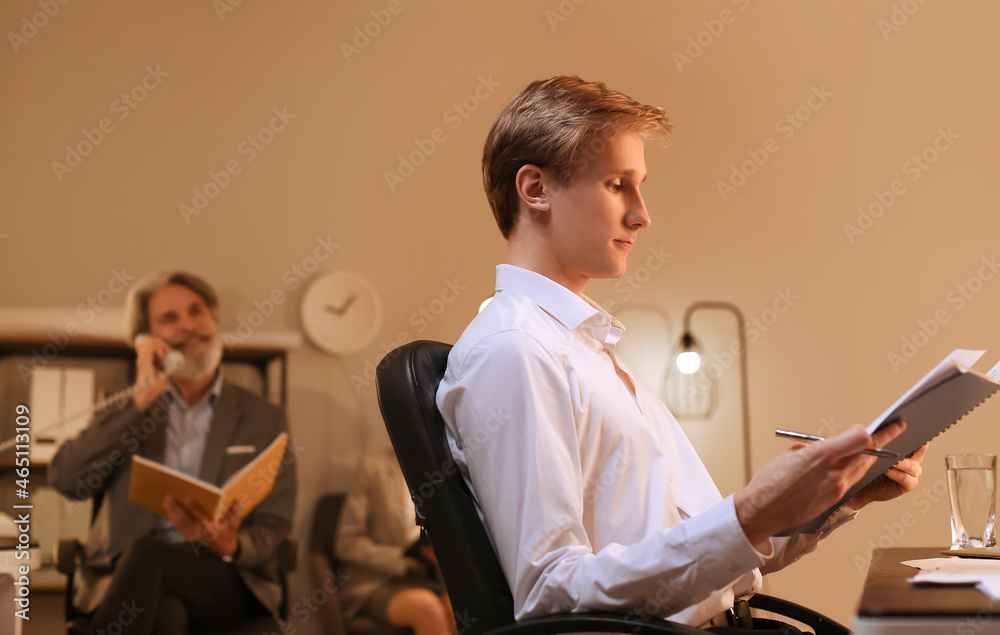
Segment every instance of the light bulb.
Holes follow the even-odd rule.
[[[699,369],[701,364],[700,356],[697,352],[688,350],[680,353],[676,359],[676,365],[679,371],[688,375],[696,373]]]

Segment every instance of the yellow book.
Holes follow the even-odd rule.
[[[168,494],[181,503],[188,499],[195,501],[215,520],[220,520],[232,503],[236,501],[240,502],[240,519],[244,517],[262,501],[272,489],[281,464],[288,438],[287,432],[282,432],[259,454],[250,462],[227,479],[220,487],[141,456],[133,455],[129,493],[129,500],[163,517],[168,517],[162,501]]]

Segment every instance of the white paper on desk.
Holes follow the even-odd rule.
[[[953,376],[968,371],[984,354],[985,350],[975,351],[960,349],[956,349],[918,382],[869,425],[866,429],[869,434],[874,433],[885,423],[885,419],[900,406]],[[1000,368],[1000,363],[994,369]]]
[[[987,376],[995,379],[1000,380],[1000,362],[998,362],[991,370],[986,373]]]
[[[921,573],[907,579],[908,582],[922,584],[965,585],[973,585],[993,600],[1000,600],[1000,561],[970,558],[932,558],[916,560],[904,561],[900,564],[920,569]]]

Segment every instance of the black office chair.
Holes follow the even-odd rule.
[[[379,403],[388,432],[408,486],[420,500],[414,500],[418,523],[426,529],[438,559],[455,614],[459,632],[465,635],[548,635],[570,632],[627,632],[642,635],[695,635],[704,631],[685,625],[658,619],[642,619],[636,614],[602,612],[558,614],[515,622],[512,595],[488,536],[479,518],[471,493],[455,465],[447,443],[444,422],[436,406],[436,391],[445,371],[450,345],[431,341],[415,341],[398,348],[387,355],[377,367],[377,386]],[[799,605],[757,593],[750,601],[751,606],[795,620],[813,629],[817,635],[850,635],[850,631],[838,623]]]
[[[77,609],[73,602],[75,577],[77,569],[87,566],[83,545],[77,539],[64,539],[59,541],[56,559],[56,569],[67,576],[64,600],[64,609],[67,635],[75,635],[87,632],[93,613],[86,613]],[[205,631],[197,631],[195,635],[255,635],[281,632],[281,624],[270,615],[222,628]],[[280,581],[282,589],[282,603],[278,610],[282,620],[287,619],[288,609],[288,592],[287,577],[297,566],[297,542],[293,539],[287,538],[278,546],[279,556]],[[183,605],[169,598],[161,609],[167,611],[184,611]],[[95,508],[99,505],[99,498]]]

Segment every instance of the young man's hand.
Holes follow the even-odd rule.
[[[915,489],[922,471],[922,460],[928,449],[930,444],[925,444],[911,455],[905,458],[848,501],[847,506],[855,510],[859,510],[869,503],[890,500]]]
[[[867,448],[882,447],[905,431],[905,422],[897,421],[870,435],[860,426],[853,426],[828,439],[807,445],[799,445],[779,455],[764,466],[744,489],[736,493],[734,499],[738,520],[752,545],[761,545],[771,537],[789,528],[812,519],[836,503],[867,471],[877,458],[860,453]],[[898,495],[915,487],[922,450],[914,458],[900,463],[899,480],[893,479],[894,486],[876,486],[881,499],[867,495],[857,502],[861,505]]]

